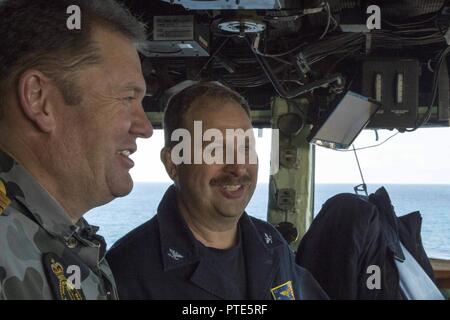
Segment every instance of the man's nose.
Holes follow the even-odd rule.
[[[135,112],[132,126],[131,130],[133,134],[141,138],[150,138],[153,134],[153,127],[144,110],[142,105],[140,104],[139,104],[136,111]]]
[[[243,164],[234,163],[232,164],[226,164],[224,168],[224,171],[229,174],[230,174],[236,177],[240,177],[246,174],[247,172],[246,166]]]

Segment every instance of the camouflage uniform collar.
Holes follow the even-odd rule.
[[[16,201],[26,208],[32,216],[31,218],[49,233],[57,237],[62,238],[66,241],[72,237],[75,233],[79,232],[81,227],[85,227],[86,221],[81,221],[76,225],[70,220],[69,216],[66,212],[58,203],[38,182],[25,168],[0,149],[0,178],[6,186],[7,191],[7,195],[11,200]]]

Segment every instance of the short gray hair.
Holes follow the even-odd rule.
[[[31,68],[36,68],[54,80],[61,90],[66,103],[73,105],[81,103],[81,93],[74,80],[77,71],[82,67],[99,63],[101,59],[98,48],[91,41],[92,30],[94,25],[100,25],[122,34],[134,42],[140,42],[146,40],[146,26],[140,22],[126,9],[120,4],[113,0],[0,0],[0,119],[2,115],[2,109],[5,103],[4,99],[11,86],[16,85],[19,77],[25,71]],[[67,25],[67,8],[75,4],[81,9],[82,25],[82,30],[68,30]]]

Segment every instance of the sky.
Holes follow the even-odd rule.
[[[389,184],[450,184],[450,128],[426,128],[410,133],[400,133],[380,146],[357,151],[360,164],[366,183]],[[349,152],[334,151],[321,147],[316,147],[316,183],[361,183],[361,179],[353,151]],[[136,182],[166,182],[170,181],[159,158],[159,154],[164,142],[162,130],[155,130],[154,134],[149,140],[138,139],[138,150],[132,157],[136,164],[130,173]],[[258,182],[268,182],[271,138],[271,129],[263,129],[261,137],[256,138],[256,147],[260,163]],[[381,143],[398,131],[378,130],[379,142],[375,140],[375,132],[371,130],[364,130],[354,142],[356,149]]]

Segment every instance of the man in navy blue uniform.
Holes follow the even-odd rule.
[[[117,283],[120,299],[260,299],[292,300],[299,299],[327,299],[326,295],[308,271],[296,265],[294,257],[288,245],[277,231],[270,224],[247,215],[245,209],[252,196],[256,186],[258,164],[249,160],[254,147],[249,138],[243,146],[238,145],[237,136],[230,138],[226,130],[240,130],[253,133],[248,104],[239,94],[221,85],[214,83],[197,83],[183,90],[172,98],[167,106],[164,118],[165,146],[161,152],[161,159],[174,184],[167,191],[159,205],[157,214],[149,221],[132,231],[116,243],[107,256]],[[201,163],[186,160],[200,150],[202,155],[210,153],[215,159],[225,158],[224,148],[213,148],[216,143],[220,146],[234,145],[233,161],[212,162],[202,159]],[[182,136],[174,131],[181,130],[193,137],[188,148],[180,151],[179,145],[171,138]],[[201,134],[211,133],[216,138],[199,144],[194,142],[199,131],[201,123]],[[237,161],[239,151],[246,155],[244,163]],[[184,160],[181,164],[176,158],[181,152]],[[224,139],[218,142],[221,132]]]

